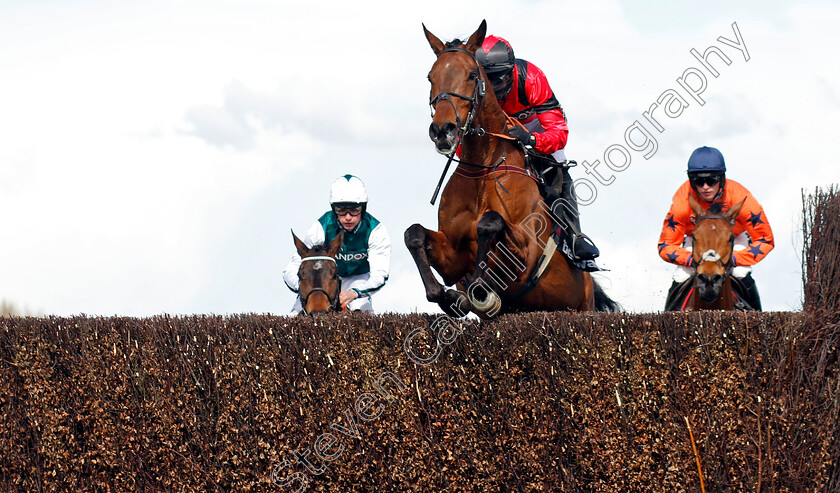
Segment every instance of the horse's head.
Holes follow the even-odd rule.
[[[339,295],[341,288],[341,284],[335,259],[335,255],[341,250],[343,238],[342,232],[328,245],[322,245],[309,248],[292,232],[298,253],[302,259],[298,274],[300,282],[299,294],[304,313],[309,314],[324,312],[331,310],[340,310]]]
[[[711,303],[719,298],[725,281],[733,265],[732,258],[734,239],[732,227],[743,205],[743,200],[726,211],[718,214],[704,210],[691,195],[689,199],[690,206],[694,213],[693,221],[695,225],[693,233],[693,256],[696,266],[696,276],[695,285],[702,300],[707,303]]]
[[[486,33],[486,22],[483,20],[476,32],[472,34],[466,44],[457,39],[445,44],[423,26],[424,32],[437,58],[429,73],[428,78],[431,83],[430,102],[433,115],[429,131],[430,138],[435,143],[437,151],[442,154],[451,155],[456,149],[462,137],[467,131],[482,100],[488,92],[492,94],[492,89],[486,90],[486,76],[475,56],[476,49],[480,48]]]

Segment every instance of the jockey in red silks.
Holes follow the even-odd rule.
[[[545,159],[534,159],[537,169],[545,178],[550,196],[546,196],[555,212],[562,211],[564,222],[572,231],[573,254],[577,260],[591,260],[599,256],[599,251],[587,236],[581,233],[578,208],[564,152],[568,136],[568,128],[563,110],[553,92],[543,71],[528,61],[515,58],[512,46],[504,39],[490,34],[476,52],[476,58],[482,66],[505,113],[517,119],[524,126],[514,126],[508,129],[511,136],[523,145],[550,159],[550,155],[556,163],[547,164]],[[562,198],[562,207],[554,208],[555,198]]]
[[[676,299],[686,289],[681,289],[684,284],[690,282],[694,273],[694,262],[691,250],[694,224],[690,219],[693,213],[689,205],[689,196],[693,196],[704,209],[719,213],[746,199],[733,226],[735,236],[732,275],[735,281],[741,285],[741,294],[750,309],[762,310],[757,288],[751,274],[751,266],[762,260],[774,247],[773,234],[766,215],[761,205],[745,187],[725,176],[726,168],[724,158],[718,149],[703,146],[695,150],[688,161],[688,178],[675,193],[671,207],[664,221],[658,247],[659,254],[663,260],[677,265],[666,303],[666,310],[679,310],[682,299]]]

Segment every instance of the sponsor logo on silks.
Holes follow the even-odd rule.
[[[367,252],[355,253],[344,253],[340,252],[335,256],[336,260],[347,261],[360,261],[365,259],[369,256]]]

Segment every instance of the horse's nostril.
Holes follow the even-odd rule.
[[[429,130],[429,134],[430,138],[434,141],[434,139],[435,141],[439,131],[437,126],[434,122],[430,125]]]
[[[450,122],[446,122],[443,126],[440,131],[440,133],[443,138],[446,138],[451,135],[454,135],[457,127],[454,123]]]

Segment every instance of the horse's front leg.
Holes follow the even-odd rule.
[[[466,262],[458,253],[443,233],[436,231],[431,231],[418,224],[414,224],[405,231],[404,240],[416,264],[425,288],[427,300],[438,304],[444,312],[451,316],[463,318],[469,310],[469,304],[463,295],[452,289],[447,289],[437,281],[431,269],[433,267],[439,272],[446,283],[451,284],[459,280],[468,269]]]
[[[501,297],[496,293],[495,289],[506,289],[507,285],[498,276],[490,277],[489,272],[489,253],[494,247],[498,249],[506,224],[499,212],[489,211],[483,215],[476,225],[477,241],[476,259],[474,269],[469,279],[470,285],[468,290],[469,300],[474,311],[480,316],[492,317],[501,309]]]

